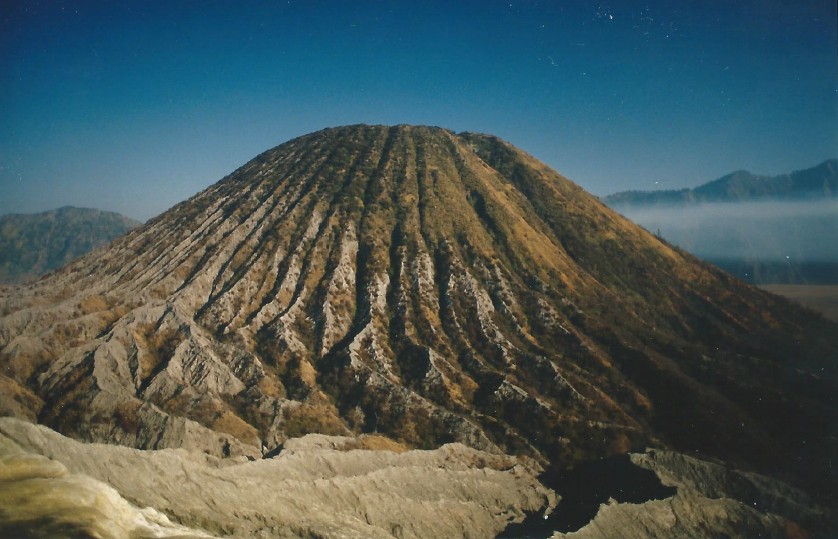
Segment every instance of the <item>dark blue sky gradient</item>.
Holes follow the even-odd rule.
[[[112,210],[145,220],[206,187],[262,151],[297,136],[326,127],[353,123],[426,124],[497,134],[539,158],[599,196],[628,188],[646,189],[694,186],[740,168],[771,175],[811,166],[838,154],[838,19],[835,0],[539,2],[297,1],[285,2],[223,1],[141,2],[0,0],[0,213],[39,211],[68,204]]]

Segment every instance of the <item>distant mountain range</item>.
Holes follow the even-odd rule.
[[[742,279],[755,284],[838,284],[838,244],[835,240],[835,232],[838,228],[838,160],[832,159],[808,169],[778,176],[758,176],[741,170],[692,189],[661,191],[626,191],[602,198],[605,203],[647,229],[656,233],[670,242],[720,267]]]
[[[740,202],[749,201],[832,199],[838,198],[838,159],[830,159],[812,168],[776,176],[763,176],[740,170],[692,189],[645,191],[623,191],[604,197],[603,201],[612,208],[632,206],[643,206],[667,204],[694,204],[716,202]]]
[[[46,212],[31,214],[11,214],[0,217],[0,284],[20,283],[58,268],[104,244],[109,242],[141,224],[118,213],[68,206]]]

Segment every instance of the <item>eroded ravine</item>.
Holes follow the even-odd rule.
[[[270,149],[224,179],[113,244],[32,285],[0,291],[0,353],[6,382],[19,397],[12,409],[77,438],[149,448],[184,447],[216,454],[262,456],[292,437],[312,432],[340,435],[377,432],[422,449],[453,441],[561,465],[657,445],[698,451],[795,477],[802,483],[829,490],[836,482],[824,466],[836,445],[818,434],[838,422],[838,411],[830,396],[836,388],[838,332],[826,321],[736,281],[674,249],[604,207],[598,200],[523,152],[494,137],[423,127],[354,126],[321,131]],[[803,455],[819,472],[807,472],[791,455]]]

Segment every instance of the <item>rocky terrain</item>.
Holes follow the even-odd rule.
[[[765,476],[732,469],[720,463],[704,461],[680,454],[664,451],[653,451],[629,456],[634,465],[654,472],[664,485],[674,487],[676,493],[663,499],[646,501],[642,503],[623,503],[612,498],[602,504],[593,520],[577,531],[552,535],[553,539],[599,539],[635,537],[676,538],[691,537],[754,537],[783,539],[807,537],[816,529],[815,536],[828,537],[835,525],[835,514],[816,505],[805,493]],[[828,528],[818,528],[825,522],[831,522]]]
[[[0,284],[20,283],[56,269],[137,227],[140,223],[116,213],[84,208],[67,207],[35,214],[13,214],[0,216]]]
[[[262,460],[222,459],[183,450],[143,451],[109,445],[78,443],[42,427],[7,418],[0,420],[0,533],[7,537],[21,531],[97,537],[358,537],[492,537],[504,528],[510,520],[523,518],[524,512],[553,507],[556,501],[553,493],[538,483],[531,471],[511,456],[491,455],[453,443],[432,451],[397,451],[364,448],[366,439],[312,435],[290,441],[276,457]]]
[[[290,441],[276,457],[253,461],[243,458],[220,459],[183,450],[144,451],[110,445],[77,443],[46,428],[10,418],[1,418],[0,427],[0,531],[4,536],[187,537],[490,537],[505,529],[504,537],[551,537],[550,524],[566,509],[553,492],[539,483],[526,463],[508,456],[487,454],[453,443],[431,451],[384,448],[374,439],[310,435]],[[647,471],[673,491],[664,498],[634,503],[605,499],[593,520],[577,532],[552,537],[804,537],[806,527],[832,517],[800,491],[764,476],[727,469],[721,465],[666,451],[652,451],[630,455],[630,465]],[[540,526],[515,525],[528,513]]]
[[[436,449],[453,442],[491,455],[512,455],[549,470],[566,470],[578,464],[651,446],[695,454],[780,479],[834,504],[838,479],[830,463],[837,451],[838,325],[787,301],[744,284],[637,227],[534,158],[495,137],[424,127],[350,126],[307,135],[267,151],[211,187],[102,249],[33,284],[0,290],[0,413],[47,426],[77,440],[156,450],[169,448],[206,454],[206,459],[256,459],[282,454],[295,439],[310,433],[352,438],[373,433],[409,449]],[[183,526],[211,529],[209,524],[148,502]]]

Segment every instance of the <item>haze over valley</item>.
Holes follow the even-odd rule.
[[[811,168],[777,177],[761,177],[740,171],[695,188],[676,191],[623,192],[605,197],[605,202],[648,230],[661,235],[673,244],[716,264],[744,280],[756,284],[838,284],[838,244],[835,240],[835,232],[838,228],[838,160],[831,160]]]

